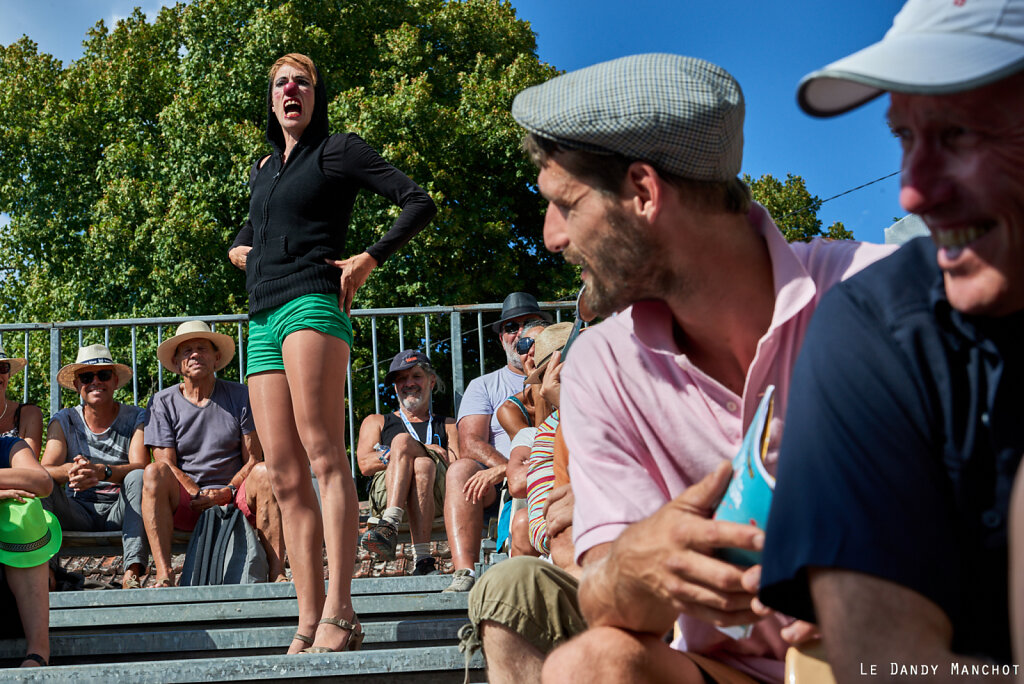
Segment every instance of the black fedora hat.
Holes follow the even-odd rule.
[[[550,322],[553,318],[549,313],[541,310],[535,297],[529,293],[521,292],[513,292],[506,297],[503,303],[500,319],[491,325],[493,331],[499,334],[501,324],[509,320],[523,316],[532,315]]]

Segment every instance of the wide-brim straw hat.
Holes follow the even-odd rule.
[[[104,368],[113,368],[118,378],[116,388],[120,388],[132,379],[132,371],[129,366],[114,362],[108,348],[101,343],[79,348],[76,361],[61,368],[57,375],[57,379],[60,386],[73,391],[77,391],[74,385],[75,378],[81,370],[96,370]]]
[[[0,347],[0,362],[8,362],[10,365],[10,370],[9,375],[13,375],[19,372],[25,368],[27,364],[27,359],[18,357],[9,357],[4,350]]]
[[[36,567],[45,563],[59,551],[62,541],[62,529],[55,516],[43,508],[39,499],[31,498],[22,503],[10,498],[0,502],[0,563],[13,567],[22,568]]]
[[[173,360],[178,346],[186,340],[200,338],[209,340],[215,345],[220,355],[220,360],[214,370],[219,371],[228,365],[234,357],[235,351],[235,343],[231,336],[221,333],[213,332],[207,323],[199,320],[185,322],[179,325],[174,335],[161,343],[158,348],[157,355],[162,365],[171,372],[180,374],[180,367],[176,367]]]
[[[535,370],[524,380],[525,384],[539,384],[554,352],[563,349],[573,328],[573,322],[560,322],[547,327],[534,339],[534,350]]]

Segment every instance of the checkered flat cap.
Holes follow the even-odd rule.
[[[664,171],[695,180],[724,181],[738,176],[742,161],[744,102],[739,84],[726,70],[700,59],[669,54],[643,54],[621,58],[570,72],[517,94],[511,112],[518,123],[529,132],[567,147],[597,153],[612,153],[647,162]]]

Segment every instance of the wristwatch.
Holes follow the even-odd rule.
[[[109,465],[104,465],[104,477],[105,481],[109,481],[112,476],[112,470]]]

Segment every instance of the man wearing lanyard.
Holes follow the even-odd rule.
[[[358,444],[358,464],[363,475],[372,477],[369,499],[374,513],[381,521],[362,536],[361,546],[377,556],[391,561],[396,557],[398,526],[408,512],[414,555],[414,575],[430,574],[436,569],[435,560],[429,553],[430,530],[436,511],[443,509],[447,466],[458,457],[458,442],[455,419],[436,415],[431,411],[431,394],[442,383],[425,355],[417,350],[404,350],[394,357],[384,382],[393,386],[399,405],[397,410],[388,414],[373,414],[366,417],[360,428]]]

